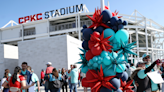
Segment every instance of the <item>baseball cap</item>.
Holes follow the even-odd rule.
[[[148,55],[146,53],[142,55],[142,59],[146,57],[147,56],[151,57],[152,56]]]
[[[138,62],[137,64],[137,68],[139,64],[145,64],[145,62]]]
[[[52,65],[52,63],[51,62],[47,62],[46,66],[47,65]]]

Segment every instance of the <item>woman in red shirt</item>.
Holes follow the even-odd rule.
[[[26,86],[26,81],[24,76],[20,75],[21,71],[21,69],[18,65],[16,68],[15,66],[14,73],[10,78],[6,78],[8,79],[3,83],[2,87],[3,85],[3,87],[6,86],[8,83],[9,87],[9,92],[22,92],[22,89],[27,89],[35,84],[36,83],[32,83],[31,85]]]
[[[41,75],[41,80],[40,84],[42,87],[42,82],[43,84],[45,73],[44,75],[44,70],[42,68]]]

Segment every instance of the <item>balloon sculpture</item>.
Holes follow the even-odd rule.
[[[88,26],[84,25],[82,30],[80,31],[84,34],[82,36],[84,40],[82,44],[83,49],[79,49],[84,53],[80,54],[81,58],[81,61],[77,63],[83,65],[80,67],[82,72],[86,74],[86,78],[82,78],[82,86],[87,87],[91,87],[91,91],[94,92],[114,92],[112,91],[119,92],[132,92],[134,91],[130,89],[134,87],[129,85],[131,85],[133,81],[132,80],[126,83],[128,76],[126,72],[125,72],[128,55],[129,54],[138,55],[131,50],[135,47],[135,42],[131,43],[128,43],[129,37],[129,35],[127,31],[123,29],[126,24],[127,26],[127,22],[122,20],[121,16],[117,16],[118,12],[113,12],[113,13],[109,10],[105,10],[101,11],[100,9],[95,10],[95,14],[94,12],[93,17],[86,15],[86,16],[92,20],[92,25],[87,28],[87,27]]]

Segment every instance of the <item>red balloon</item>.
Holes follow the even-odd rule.
[[[90,41],[94,41],[94,39],[91,35],[90,40]]]
[[[88,80],[85,78],[83,78],[82,81],[82,86],[85,87],[90,87],[89,84],[90,83],[84,82]]]
[[[88,44],[88,45],[91,50],[92,46],[93,48],[96,43],[90,40],[89,39]]]
[[[91,71],[97,74],[98,73],[94,70],[91,70],[87,71],[86,75],[86,79],[89,80],[96,78],[94,77],[96,76],[92,75],[90,71]]]
[[[86,53],[85,57],[87,61],[88,61],[94,57],[94,56],[91,51],[92,50],[88,50]]]
[[[99,38],[100,37],[100,33],[95,31],[96,32],[91,33],[96,37]]]
[[[102,48],[99,46],[95,47],[95,46],[91,48],[91,51],[93,55],[100,55],[102,51]]]

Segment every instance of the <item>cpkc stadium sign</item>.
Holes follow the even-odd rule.
[[[45,13],[40,13],[36,14],[23,17],[21,17],[18,19],[19,23],[19,24],[26,23],[28,21],[29,21],[33,22],[31,21],[42,20],[43,18],[48,19],[50,17],[54,17],[61,16],[67,14],[76,13],[74,12],[79,12],[83,11],[83,4],[79,4],[81,5],[76,5],[71,7],[70,5],[70,7],[62,8],[54,10],[43,12]]]

